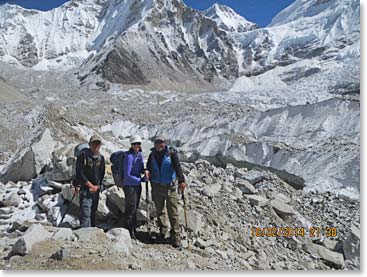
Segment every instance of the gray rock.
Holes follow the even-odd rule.
[[[75,192],[75,189],[69,184],[65,184],[63,187],[61,192],[62,198],[68,201],[70,201],[73,199],[73,204],[79,207],[80,203],[80,193],[79,193],[73,198]]]
[[[14,221],[11,225],[7,230],[8,233],[11,233],[16,231],[17,230],[21,232],[25,232],[33,223],[26,221],[22,222]]]
[[[237,184],[237,186],[243,193],[248,194],[253,194],[257,193],[257,191],[256,189],[249,181],[245,180],[239,180]]]
[[[359,193],[355,191],[352,187],[345,187],[347,188],[342,188],[337,191],[337,197],[340,199],[347,200],[345,201],[352,202],[358,202],[360,201],[360,197]]]
[[[54,150],[57,144],[56,143],[53,139],[51,133],[50,129],[46,129],[42,135],[39,141],[34,143],[31,147],[34,154],[35,164],[36,168],[36,172],[39,173],[44,166],[51,163],[51,154]]]
[[[227,175],[229,175],[234,176],[235,170],[236,170],[234,166],[230,163],[229,162],[226,166],[226,167],[225,171]]]
[[[311,204],[317,204],[322,202],[323,200],[324,199],[320,196],[315,196],[311,198]]]
[[[299,247],[299,245],[295,240],[291,239],[288,241],[287,248],[288,248],[294,251],[296,251]]]
[[[227,193],[232,193],[233,191],[233,186],[232,184],[228,182],[224,182],[223,185],[223,187],[222,187],[224,191],[229,192]],[[240,191],[241,193],[242,196],[242,191]],[[237,189],[239,190],[238,187]]]
[[[276,262],[272,263],[272,269],[277,270],[283,270],[284,266],[285,268],[285,263],[282,261],[278,262]]]
[[[273,199],[275,200],[270,201],[270,204],[277,213],[283,216],[290,216],[295,214],[295,213],[291,206],[288,205],[283,203],[277,199]]]
[[[227,260],[228,259],[228,255],[227,251],[217,250],[214,251],[224,260]]]
[[[28,148],[22,149],[17,151],[3,169],[0,176],[0,181],[5,183],[11,180],[15,182],[22,180],[26,180],[26,181],[30,180],[37,174],[34,161],[34,154],[29,146]]]
[[[260,182],[264,180],[269,180],[270,178],[268,174],[266,172],[255,169],[251,169],[244,177],[244,179],[248,181],[253,185]]]
[[[15,207],[13,206],[9,206],[11,207],[4,207],[0,208],[0,215],[2,215],[11,214],[15,212]]]
[[[242,190],[237,187],[235,187],[234,192],[234,196],[238,199],[239,199],[243,197],[243,193]]]
[[[123,228],[116,228],[109,230],[106,234],[111,240],[113,244],[112,245],[112,251],[113,251],[119,254],[123,254],[125,256],[129,255],[130,251],[131,248],[132,250],[132,242],[128,230]]]
[[[194,262],[190,260],[186,260],[187,266],[188,269],[192,270],[196,269],[196,265],[195,262]]]
[[[26,195],[26,191],[23,189],[19,189],[17,192],[18,195]]]
[[[236,168],[234,173],[234,177],[240,179],[245,179],[243,178],[247,175],[247,171],[245,169],[241,168]]]
[[[323,241],[323,245],[327,248],[333,251],[335,251],[337,247],[338,243],[338,241],[336,240],[332,240],[328,238],[327,238]]]
[[[52,165],[53,169],[52,174],[50,179],[51,179],[57,182],[66,181],[70,181],[72,178],[72,174],[73,168],[72,168],[74,160],[74,155],[73,150],[75,146],[74,144],[69,144],[65,145],[58,148],[52,152]]]
[[[106,204],[108,208],[113,214],[118,215],[121,213],[124,213],[125,207],[125,196],[123,191],[121,188],[117,188],[117,186],[113,186],[106,191]]]
[[[215,183],[210,186],[210,187],[214,195],[214,196],[218,194],[222,188],[222,184],[218,183]]]
[[[217,167],[215,168],[214,168],[213,172],[213,176],[216,177],[218,177],[224,174],[225,172],[225,170],[223,168]]]
[[[11,255],[24,255],[29,254],[31,250],[33,245],[38,242],[50,239],[52,235],[50,232],[46,231],[42,225],[38,224],[33,224],[25,233],[22,238],[19,239],[12,248]]]
[[[343,255],[337,252],[332,251],[323,246],[312,243],[313,242],[307,241],[302,247],[303,250],[309,253],[314,257],[317,258],[321,258],[339,267],[340,267],[344,266],[344,262]]]
[[[74,230],[73,232],[76,236],[80,242],[87,241],[93,242],[104,240],[109,240],[108,236],[102,231],[104,230],[94,227],[89,227],[87,228],[81,228],[77,230]]]
[[[197,238],[194,243],[194,246],[198,247],[202,249],[204,249],[211,246],[215,246],[216,244],[213,240],[209,240],[207,241],[200,238]]]
[[[351,224],[351,232],[348,236],[346,240],[343,241],[343,252],[346,258],[347,259],[352,261],[355,266],[359,268],[360,266],[360,230],[355,224]]]
[[[213,182],[213,178],[207,175],[203,175],[201,179],[203,183],[205,183],[207,185],[212,185],[214,181]]]
[[[255,195],[248,195],[247,198],[249,201],[251,205],[260,206],[265,206],[267,204],[268,200],[265,198],[261,196]]]
[[[193,163],[197,166],[202,165],[206,168],[210,167],[211,163],[210,165],[210,161],[209,163],[208,161],[201,159],[198,160]]]
[[[47,220],[47,214],[43,213],[41,214],[37,214],[35,217],[35,219],[39,221],[43,221]]]
[[[332,251],[322,246],[318,246],[318,252],[321,258],[337,266],[342,267],[344,266],[344,259],[342,254]]]
[[[18,196],[17,192],[14,192],[12,193],[6,197],[1,201],[3,206],[8,207],[12,206],[17,207],[20,203],[21,201],[19,195]]]
[[[0,214],[0,219],[5,219],[5,220],[10,218],[14,215],[10,214]]]
[[[16,183],[10,180],[10,181],[7,182],[6,187],[7,188],[19,188],[18,183]]]
[[[107,199],[106,190],[100,194],[100,196],[98,204],[96,215],[97,220],[102,220],[100,221],[106,220],[109,214],[110,214],[110,210],[108,208],[106,203]]]
[[[214,194],[210,187],[206,186],[205,186],[202,191],[202,193],[205,197],[206,196],[210,198],[213,198],[214,196]]]
[[[188,229],[195,234],[196,234],[203,228],[204,224],[203,219],[203,215],[198,212],[194,210],[188,210],[187,213]],[[183,212],[181,213],[179,213],[179,220],[181,225],[184,226],[185,226],[185,221]]]
[[[281,193],[278,193],[273,197],[279,201],[284,203],[287,204],[291,201],[288,197]]]
[[[27,196],[25,195],[27,194],[24,194],[20,196],[22,200],[29,202],[29,200]]]
[[[51,213],[51,209],[58,204],[56,197],[48,195],[45,195],[37,199],[37,204],[43,211],[47,213]]]
[[[73,237],[73,233],[71,229],[69,228],[61,228],[55,232],[52,237],[53,240],[67,240],[71,241]]]
[[[241,257],[246,260],[248,260],[250,257],[255,256],[255,252],[251,251],[247,251],[247,252],[241,254]]]

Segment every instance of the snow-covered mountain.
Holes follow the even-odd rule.
[[[218,28],[216,22],[206,17],[200,12],[192,9],[179,0],[157,0],[152,2],[146,13],[142,13],[134,25],[127,29],[120,35],[110,38],[99,52],[82,64],[79,75],[82,80],[93,72],[114,83],[137,84],[148,84],[162,88],[167,87],[172,83],[180,83],[182,87],[195,81],[197,84],[211,82],[218,79],[232,79],[238,76],[237,65],[234,51],[231,42],[224,31]],[[146,5],[136,6],[136,9],[144,9]]]
[[[35,10],[28,10],[15,5],[4,4],[0,6],[0,58],[11,63],[42,70],[53,69],[64,69],[79,65],[89,54],[89,47],[92,41],[96,39],[101,30],[99,15],[102,9],[102,5],[97,1],[83,1],[83,5],[77,1],[71,1],[58,8],[46,12]]]
[[[259,28],[227,7],[216,4],[204,12],[197,11],[187,6],[180,0],[72,0],[57,8],[50,11],[27,10],[17,6],[7,4],[0,6],[0,60],[39,70],[64,70],[75,68],[78,77],[82,83],[97,83],[105,85],[105,81],[134,85],[148,85],[152,87],[164,89],[171,88],[187,90],[200,86],[210,89],[209,82],[218,88],[230,86],[229,82],[243,75],[250,76],[261,74],[278,66],[284,66],[314,59],[322,62],[335,61],[358,64],[360,52],[359,9],[359,1],[355,0],[298,0],[277,15],[267,28]],[[297,75],[310,74],[308,66]],[[311,72],[323,70],[319,68]]]
[[[56,69],[63,70],[78,66],[83,62],[79,75],[81,79],[93,72],[112,82],[134,84],[146,84],[152,80],[179,81],[197,80],[203,82],[211,81],[216,78],[229,78],[238,77],[235,54],[225,32],[218,27],[216,22],[210,19],[200,12],[192,9],[179,0],[125,0],[101,1],[97,0],[77,1],[73,0],[58,8],[46,12],[24,9],[20,7],[7,4],[0,6],[0,58],[5,61],[40,70]],[[237,15],[238,19],[243,19]]]
[[[255,75],[260,74],[276,66],[282,66],[298,62],[305,59],[310,60],[314,58],[325,61],[330,60],[342,60],[348,58],[360,59],[360,27],[359,16],[360,10],[359,1],[355,0],[297,0],[287,8],[274,17],[271,23],[268,27],[243,34],[237,34],[233,35],[240,44],[242,50],[243,66],[246,75]]]

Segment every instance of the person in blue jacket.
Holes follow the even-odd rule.
[[[178,184],[178,188],[182,194],[186,186],[185,180],[177,153],[174,149],[170,147],[166,144],[166,140],[162,135],[158,135],[155,140],[154,147],[148,158],[147,167],[147,176],[150,180],[152,189],[152,199],[155,205],[157,216],[157,220],[160,231],[159,237],[162,239],[168,238],[168,233],[169,227],[167,223],[167,217],[164,208],[166,207],[170,224],[171,230],[170,229],[172,246],[179,248],[182,246],[181,244],[178,213],[178,205],[177,182]]]
[[[132,239],[136,239],[136,226],[137,220],[136,218],[142,189],[141,182],[146,182],[146,177],[140,177],[144,172],[144,163],[141,146],[142,140],[140,136],[136,135],[130,137],[131,149],[126,153],[124,163],[124,169],[123,188],[125,196],[125,212],[127,227],[129,231],[130,235]]]

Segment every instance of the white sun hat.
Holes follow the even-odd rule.
[[[130,137],[130,144],[137,143],[142,143],[142,138],[138,135],[134,135]]]

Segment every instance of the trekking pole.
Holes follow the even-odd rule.
[[[182,190],[182,198],[184,206],[184,213],[185,223],[186,231],[188,246],[188,250],[190,250],[190,247],[189,232],[188,224],[187,211],[186,198],[185,197],[184,190]]]
[[[149,183],[150,182],[146,181],[146,196],[147,212],[147,238],[149,239],[151,234],[150,223],[150,217],[149,200]]]
[[[67,213],[68,212],[71,205],[70,205],[73,201],[75,197],[78,193],[78,192],[79,191],[75,190],[71,200],[68,204],[67,208],[62,218],[61,219],[60,223],[56,225],[58,226],[56,227],[59,227],[63,221]],[[60,211],[61,213],[61,208]]]

